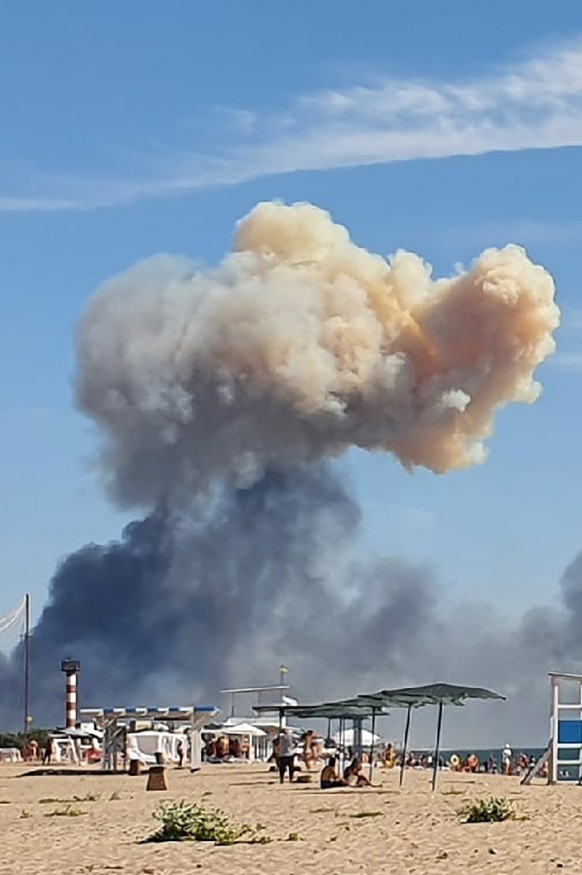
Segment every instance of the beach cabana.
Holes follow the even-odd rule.
[[[367,707],[376,701],[379,707],[407,707],[407,715],[401,763],[400,784],[402,784],[409,736],[412,709],[427,706],[438,706],[438,711],[432,785],[433,791],[436,786],[443,716],[443,710],[446,705],[463,706],[468,699],[489,700],[504,700],[504,696],[485,688],[455,685],[444,683],[437,683],[415,687],[408,687],[382,690],[377,693],[367,694],[358,697]]]
[[[346,721],[354,721],[360,728],[363,720],[372,718],[372,734],[374,734],[375,721],[376,715],[386,715],[388,712],[385,706],[375,700],[370,703],[364,702],[358,697],[348,699],[309,705],[280,705],[276,706],[280,716],[293,716],[300,720],[323,719],[328,720],[327,736],[331,736],[331,724],[333,720],[338,720],[339,726],[336,736],[344,751],[346,746]],[[273,706],[263,705],[256,705],[252,708],[258,713],[263,713],[269,710],[273,711]]]

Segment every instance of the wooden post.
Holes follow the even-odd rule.
[[[161,765],[154,766],[151,766],[148,773],[148,779],[146,789],[148,791],[165,791],[168,789],[166,779],[166,773],[165,766]]]

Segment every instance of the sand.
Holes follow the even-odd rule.
[[[129,873],[142,875],[180,875],[200,870],[215,875],[250,875],[256,873],[335,875],[355,873],[414,873],[418,875],[452,875],[468,873],[547,875],[554,872],[581,873],[579,827],[582,817],[582,789],[575,786],[520,786],[517,779],[504,777],[442,774],[437,792],[432,795],[428,773],[407,771],[404,789],[399,790],[396,772],[377,770],[378,789],[321,791],[314,785],[279,785],[264,765],[242,766],[207,766],[193,776],[186,770],[168,769],[168,792],[145,792],[146,777],[92,775],[23,777],[24,766],[0,766],[0,875],[71,875],[75,873]],[[151,813],[164,800],[183,798],[222,808],[238,821],[264,825],[273,842],[263,845],[241,844],[222,848],[200,843],[140,844],[157,827]],[[496,824],[465,824],[457,812],[469,799],[492,795],[504,796],[513,802],[519,819]],[[50,816],[65,809],[68,803],[83,814],[79,816]],[[99,797],[91,801],[65,801],[88,795]],[[287,840],[294,833],[299,840]]]

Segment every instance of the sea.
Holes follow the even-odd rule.
[[[501,764],[502,748],[480,749],[458,749],[446,748],[440,751],[440,755],[447,762],[453,754],[456,754],[462,763],[470,754],[475,754],[481,763],[485,762],[492,757],[498,765]],[[512,746],[513,759],[522,754],[529,758],[534,757],[537,761],[547,749],[543,747],[526,747]],[[427,750],[426,753],[433,753]],[[416,753],[420,752],[413,750]]]

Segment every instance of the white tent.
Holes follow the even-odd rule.
[[[248,752],[248,760],[261,759],[267,756],[268,733],[246,721],[237,722],[231,718],[226,723],[219,727],[211,730],[215,736],[246,736],[249,740],[250,744],[250,748]]]
[[[225,724],[218,730],[220,734],[229,735],[243,735],[253,737],[264,737],[267,733],[263,730],[248,723],[244,722],[239,724]]]
[[[372,733],[364,728],[361,729],[361,745],[366,748],[376,744],[380,741],[380,736]],[[338,743],[342,743],[349,747],[353,747],[355,734],[353,729],[347,729],[343,734],[336,733],[334,736],[334,740]]]
[[[127,754],[129,759],[137,759],[144,763],[155,763],[157,759],[156,754],[161,753],[164,760],[176,763],[181,759],[178,750],[178,743],[182,743],[185,752],[189,741],[183,733],[175,733],[156,731],[143,731],[127,734]]]

